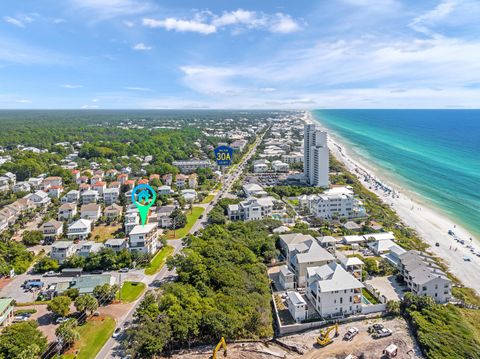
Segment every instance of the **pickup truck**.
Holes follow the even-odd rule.
[[[343,339],[346,340],[350,341],[351,340],[359,333],[358,329],[354,327],[350,328],[349,328],[346,334],[345,334]]]

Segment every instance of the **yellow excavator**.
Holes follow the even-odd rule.
[[[227,355],[227,345],[225,340],[223,336],[220,341],[216,346],[214,349],[211,359],[217,359],[217,353],[223,346],[223,354],[225,358]]]
[[[336,323],[336,324],[326,328],[320,330],[320,334],[318,338],[317,337],[317,342],[321,347],[325,347],[333,342],[333,338],[330,336],[331,332],[335,330],[334,336],[332,337],[336,338],[339,334],[338,329],[338,323]]]

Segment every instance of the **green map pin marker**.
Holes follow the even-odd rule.
[[[146,184],[140,184],[135,187],[132,192],[132,203],[134,203],[139,211],[142,226],[144,226],[147,220],[149,210],[151,206],[155,203],[156,197],[156,193],[154,189],[150,185]]]

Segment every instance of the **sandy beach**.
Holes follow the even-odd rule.
[[[443,259],[449,267],[450,272],[460,279],[465,286],[473,288],[480,294],[480,282],[478,278],[480,271],[480,258],[474,254],[480,252],[480,243],[471,233],[455,224],[452,220],[441,214],[435,209],[414,200],[401,191],[398,185],[389,182],[382,178],[381,173],[376,173],[366,165],[360,162],[348,148],[329,133],[329,147],[333,155],[347,166],[350,171],[357,176],[364,186],[379,196],[384,202],[392,207],[406,224],[417,231],[424,241],[430,246],[429,250],[437,256]],[[452,236],[447,233],[451,229],[459,239],[464,241],[463,245]],[[308,112],[305,118],[305,122],[316,122]],[[326,132],[330,132],[326,127]]]

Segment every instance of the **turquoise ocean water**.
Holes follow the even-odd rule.
[[[445,214],[456,223],[460,224],[480,239],[480,110],[317,110],[312,112],[313,116],[352,151],[352,155],[376,170],[378,175],[410,191],[425,203],[435,207]]]

